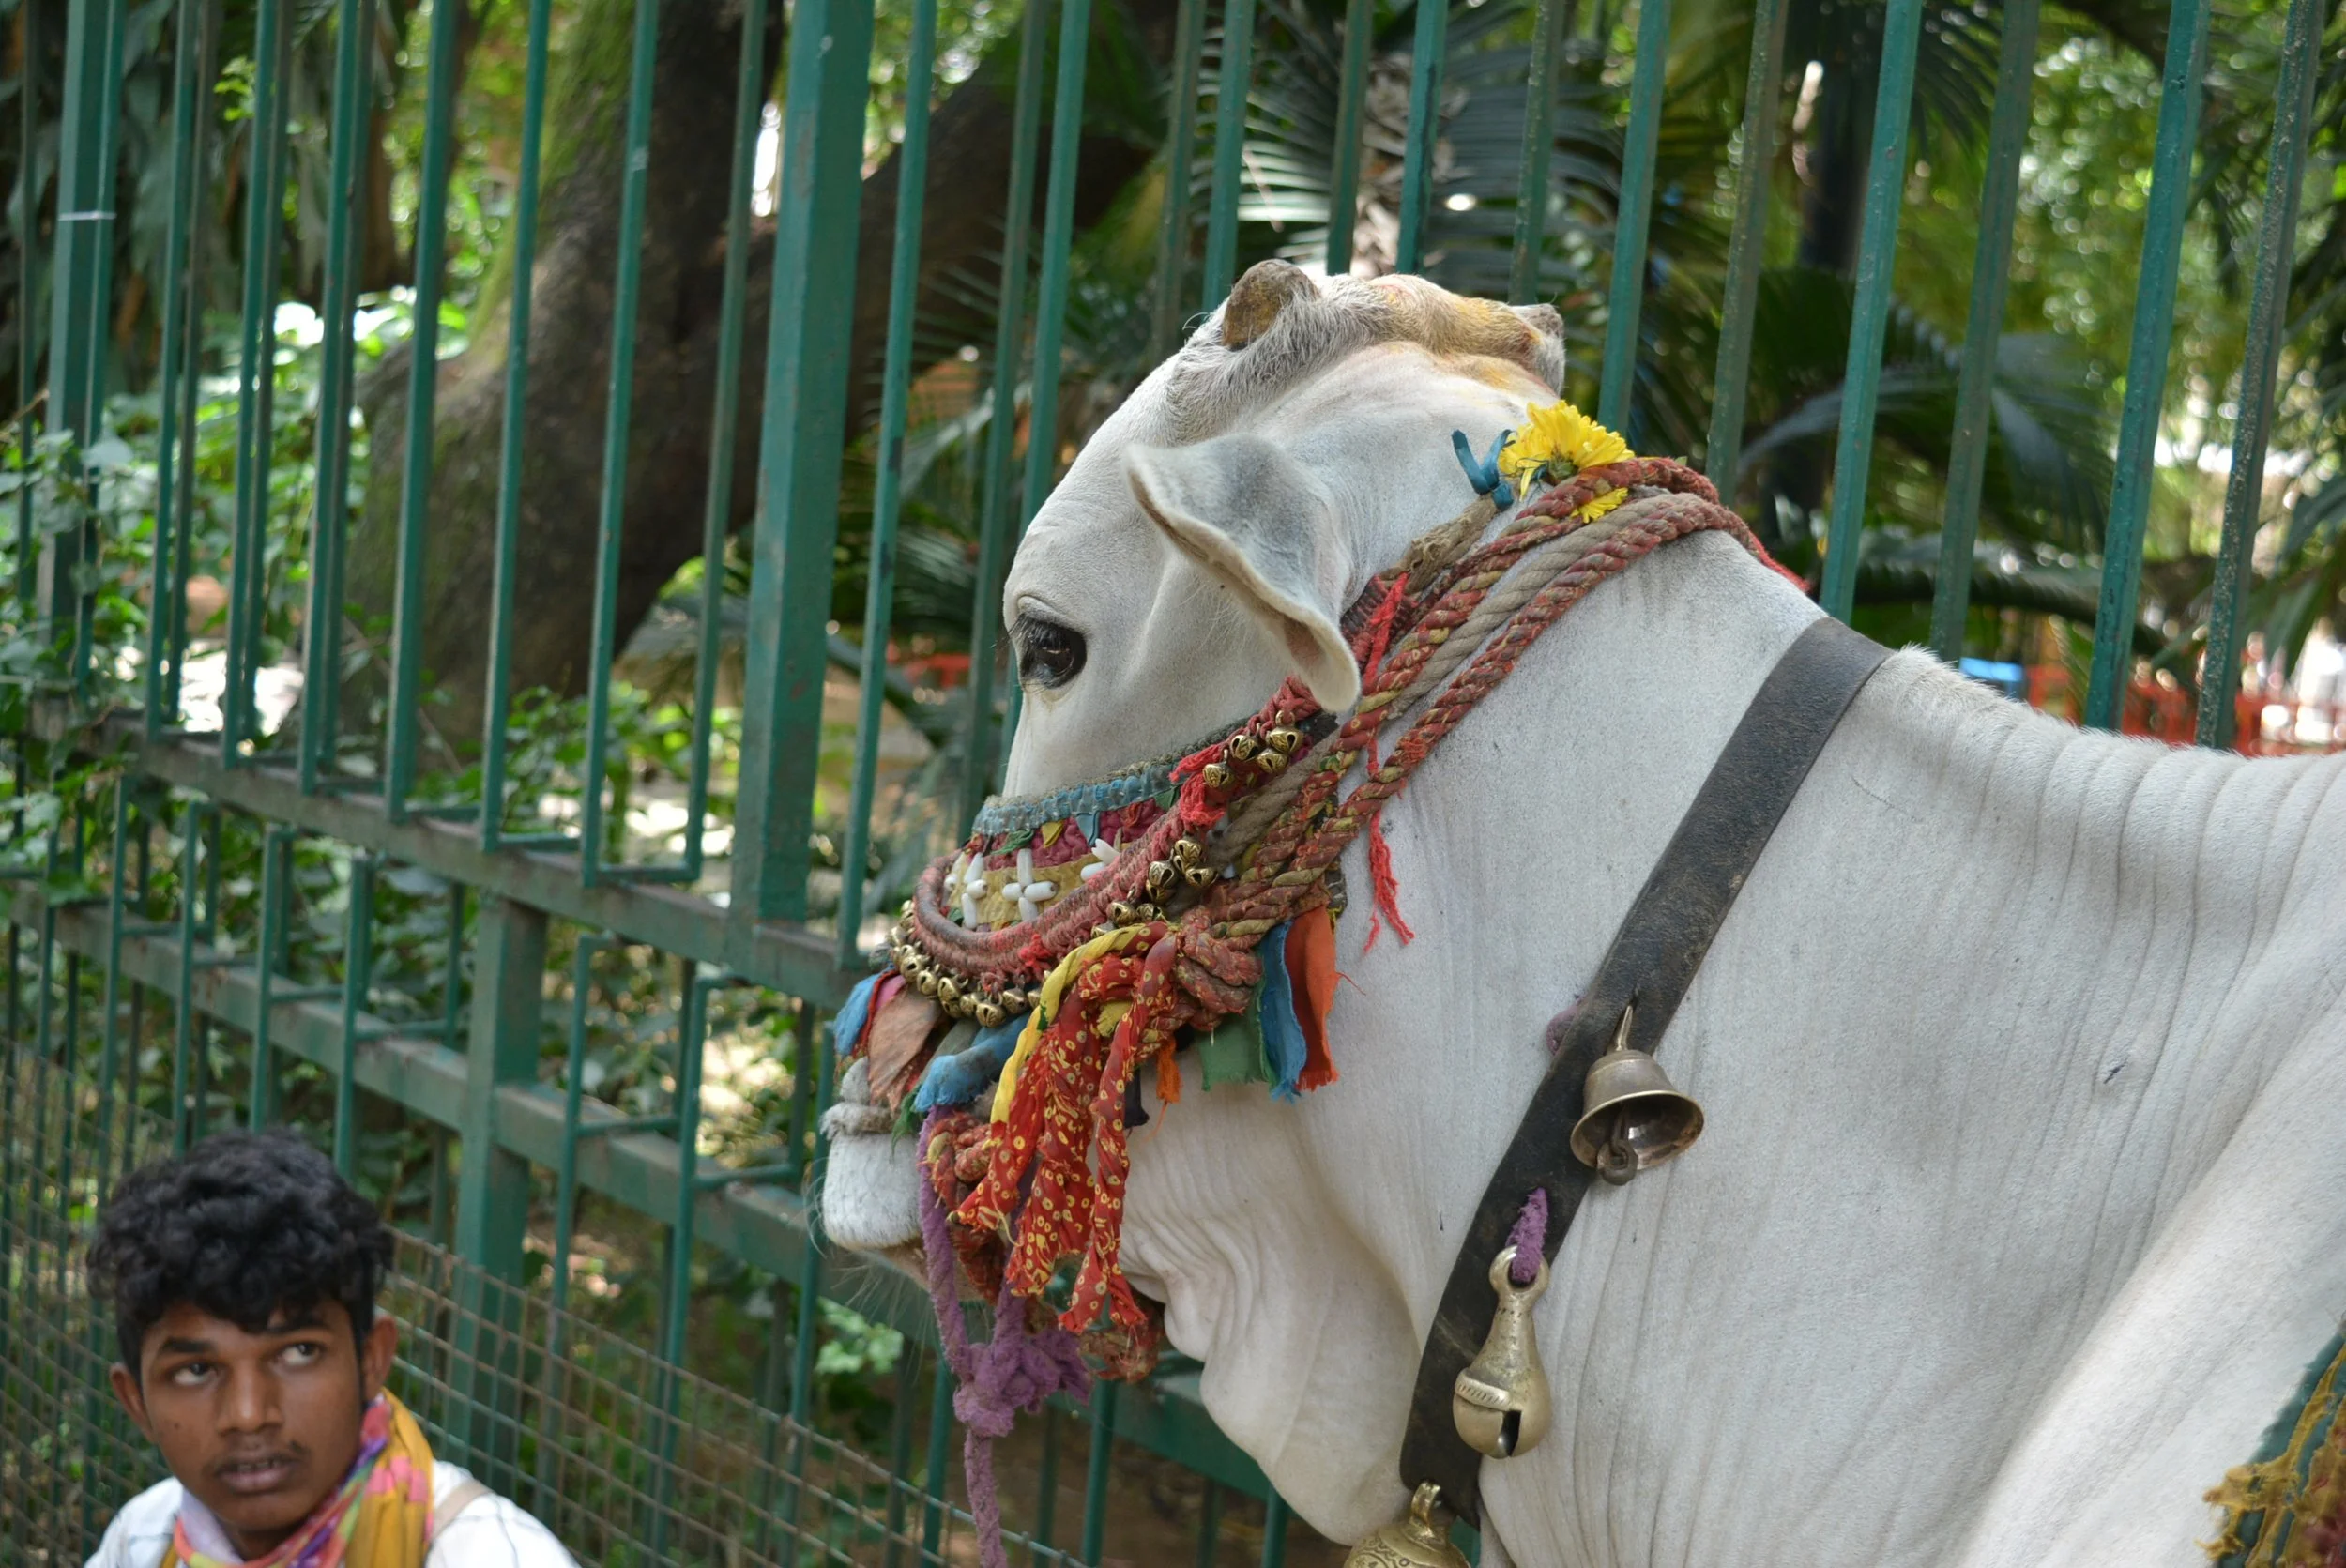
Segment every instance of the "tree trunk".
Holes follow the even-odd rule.
[[[580,693],[587,680],[619,220],[619,182],[632,7],[627,0],[588,0],[569,37],[549,99],[522,476],[511,689]],[[733,101],[740,35],[738,12],[673,6],[661,18],[617,598],[617,642],[622,646],[677,570],[700,551],[711,438]],[[438,698],[433,724],[460,748],[474,744],[482,713],[507,345],[506,285],[492,277],[465,351],[440,362],[429,521],[424,664]],[[999,47],[935,113],[921,274],[925,310],[946,315],[973,277],[991,288],[1010,166],[1015,38]],[[373,448],[363,522],[351,536],[348,595],[364,621],[388,617],[393,601],[407,360],[392,357],[360,393]],[[898,160],[892,155],[866,178],[861,214],[851,385],[860,429],[872,416],[884,336]],[[749,522],[754,495],[772,236],[763,224],[753,236],[734,481],[725,508],[728,529]],[[1093,222],[1155,153],[1143,126],[1097,114],[1081,146],[1076,221]],[[1136,48],[1160,60],[1170,53],[1174,0],[1134,0],[1095,25],[1095,68],[1105,51]],[[345,711],[363,723],[370,685]]]

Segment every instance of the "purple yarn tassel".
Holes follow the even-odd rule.
[[[1075,1337],[1054,1324],[1038,1333],[1028,1330],[1026,1302],[1014,1293],[1006,1275],[997,1307],[993,1341],[973,1346],[968,1339],[958,1298],[955,1259],[949,1230],[949,1216],[927,1173],[926,1155],[945,1111],[931,1112],[921,1132],[922,1172],[918,1197],[927,1276],[944,1359],[957,1382],[953,1409],[965,1427],[965,1480],[977,1535],[981,1568],[1007,1568],[992,1450],[994,1440],[1010,1433],[1018,1415],[1037,1411],[1053,1393],[1087,1394],[1090,1379]]]
[[[1544,1187],[1532,1191],[1527,1199],[1510,1233],[1509,1241],[1516,1250],[1509,1271],[1509,1281],[1518,1288],[1529,1286],[1534,1280],[1544,1257],[1548,1216],[1548,1198]]]

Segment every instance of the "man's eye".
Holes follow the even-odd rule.
[[[312,1364],[326,1354],[324,1347],[315,1343],[302,1342],[288,1346],[280,1352],[281,1359],[289,1366],[303,1367]]]
[[[172,1368],[168,1374],[168,1380],[175,1386],[188,1387],[197,1386],[210,1376],[212,1369],[211,1363],[200,1362],[188,1362]]]
[[[1085,637],[1075,630],[1031,616],[1021,616],[1013,630],[1019,657],[1020,679],[1045,688],[1057,688],[1073,679],[1083,668],[1088,653]]]

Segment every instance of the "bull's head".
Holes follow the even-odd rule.
[[[1357,701],[1360,678],[1338,622],[1348,604],[1421,533],[1456,515],[1472,496],[1453,451],[1454,431],[1481,449],[1558,389],[1564,363],[1555,312],[1461,298],[1411,277],[1316,282],[1287,264],[1264,263],[1247,273],[1217,313],[1099,430],[1035,519],[1009,572],[1002,610],[1025,697],[1006,779],[1012,796],[1047,792],[1175,751],[1255,712],[1292,676],[1332,712]],[[1203,1362],[1208,1409],[1320,1529],[1354,1534],[1392,1515],[1393,1480],[1327,1465],[1319,1455],[1398,1439],[1395,1418],[1417,1357],[1418,1332],[1394,1284],[1399,1262],[1374,1234],[1374,1195],[1358,1190],[1363,1137],[1398,1147],[1413,1137],[1410,1080],[1345,1058],[1348,1005],[1340,999],[1330,1030],[1345,1081],[1300,1104],[1274,1104],[1257,1084],[1197,1093],[1135,1140],[1123,1257],[1135,1287],[1165,1303],[1168,1339]],[[830,1234],[852,1247],[893,1251],[918,1246],[913,1141],[876,1133],[836,1138],[824,1210]]]

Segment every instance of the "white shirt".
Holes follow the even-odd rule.
[[[478,1497],[453,1518],[434,1542],[424,1568],[577,1568],[573,1560],[541,1522],[501,1496],[488,1494]],[[157,1568],[169,1545],[184,1493],[177,1480],[167,1479],[135,1497],[119,1510],[85,1568]],[[465,1469],[435,1459],[432,1484],[435,1508],[472,1478]]]

